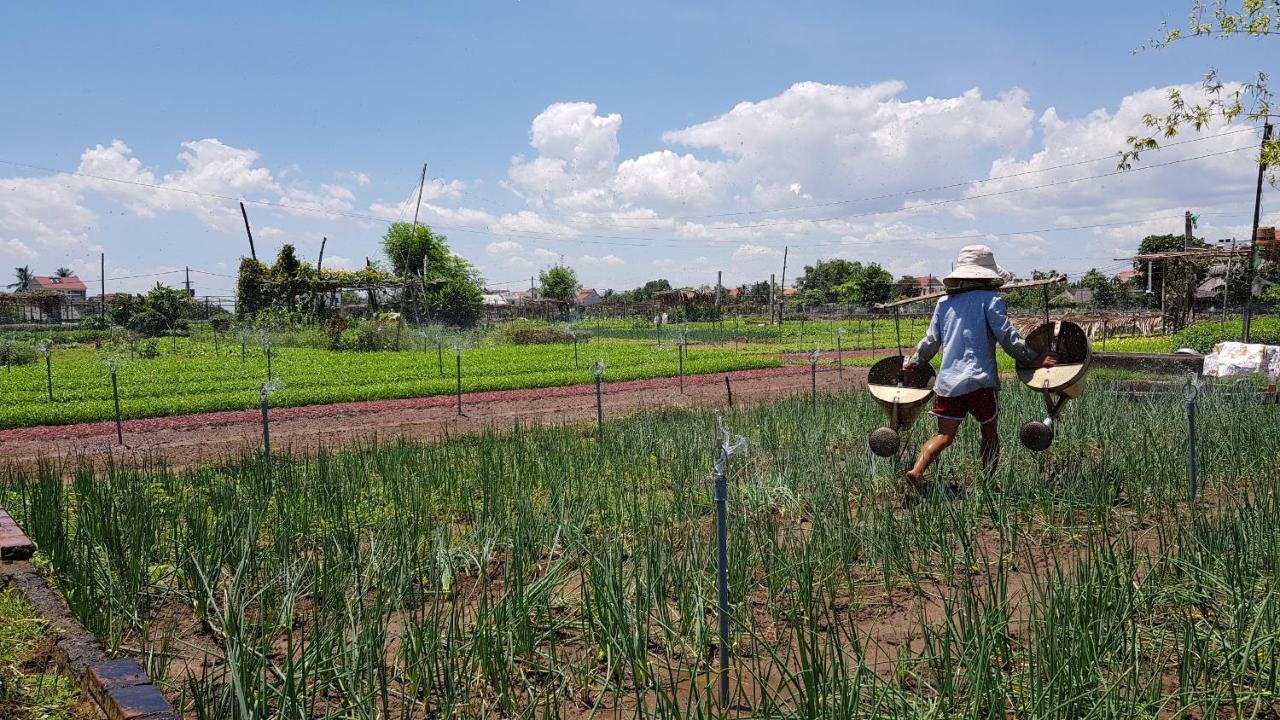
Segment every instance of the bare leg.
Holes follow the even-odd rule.
[[[907,474],[907,479],[912,486],[918,487],[925,471],[943,451],[953,443],[962,421],[943,418],[938,418],[938,433],[924,443],[914,466]]]
[[[980,452],[986,478],[990,478],[994,473],[999,463],[1000,449],[999,437],[996,419],[992,420],[984,424],[980,424],[981,438]]]

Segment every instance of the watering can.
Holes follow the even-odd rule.
[[[1092,350],[1087,334],[1076,324],[1066,320],[1042,323],[1026,337],[1026,344],[1041,355],[1052,353],[1059,360],[1055,366],[1047,368],[1018,367],[1017,372],[1019,380],[1032,390],[1043,395],[1048,417],[1041,421],[1029,421],[1021,427],[1019,435],[1022,442],[1027,448],[1037,452],[1046,450],[1053,442],[1059,415],[1067,400],[1077,398],[1083,393],[1092,357]]]
[[[890,457],[898,453],[901,447],[901,433],[909,429],[926,405],[934,396],[935,371],[929,364],[921,363],[909,370],[904,369],[902,355],[894,355],[878,361],[869,371],[867,390],[886,415],[889,424],[878,428],[871,433],[868,442],[870,450],[880,457]]]

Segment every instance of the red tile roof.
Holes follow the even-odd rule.
[[[45,276],[33,276],[33,284],[40,289],[79,292],[83,292],[87,290],[86,285],[76,276],[72,275],[67,277],[61,278]]]
[[[1121,282],[1125,282],[1129,280],[1138,275],[1137,271],[1131,270],[1128,270],[1117,273],[1116,278]]]

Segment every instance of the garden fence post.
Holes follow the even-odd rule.
[[[442,353],[443,342],[441,336],[437,335],[436,340],[438,355],[438,371],[440,376],[444,377]]]
[[[1197,376],[1193,373],[1188,373],[1185,392],[1187,403],[1188,437],[1189,500],[1194,510],[1194,505],[1198,492],[1197,461],[1196,410],[1196,401],[1200,385]]]
[[[574,365],[576,371],[580,367],[579,360],[579,352],[578,337],[576,331],[571,329],[570,334],[573,342],[574,358]]]
[[[816,412],[817,400],[817,390],[816,386],[817,370],[817,365],[821,350],[816,348],[811,354],[811,409]]]
[[[730,377],[727,373],[725,376],[725,383],[729,410],[734,409],[734,403]]]
[[[49,402],[54,402],[52,379],[51,356],[51,343],[47,341],[37,346],[40,351],[43,355],[46,362],[47,390]]]
[[[684,386],[684,359],[685,361],[684,350],[685,337],[682,331],[680,336],[679,345],[677,346],[679,370],[679,390],[681,395],[685,393]]]
[[[456,387],[457,409],[457,417],[464,417],[463,409],[462,386],[462,370],[461,347],[455,344],[454,348],[456,356]]]
[[[111,379],[113,393],[114,413],[118,444],[123,446],[121,414],[118,389],[117,372],[117,364],[113,358],[107,361]]]
[[[261,397],[260,397],[263,432],[263,451],[264,463],[268,469],[270,468],[271,456],[269,424],[269,398],[270,388],[269,384],[264,384],[261,388]]]
[[[721,441],[714,467],[714,498],[716,509],[718,609],[719,639],[719,678],[718,697],[721,708],[727,708],[729,703],[729,666],[731,647],[729,636],[728,544],[727,537],[727,464],[731,456],[745,445],[745,438],[731,434],[724,423],[723,416],[717,415]]]
[[[602,377],[605,367],[603,360],[597,360],[594,369],[596,397],[596,402],[598,433],[598,439],[602,444],[604,439],[603,420],[602,389]]]
[[[844,327],[842,327],[836,330],[835,336],[837,348],[837,356],[838,378],[843,381],[842,345],[842,339],[845,333]]]

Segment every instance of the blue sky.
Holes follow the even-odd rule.
[[[215,275],[197,275],[197,292],[221,293],[246,242],[232,198],[248,198],[262,255],[289,241],[311,258],[326,234],[330,263],[353,265],[376,253],[385,218],[402,216],[423,161],[433,181],[424,215],[495,283],[514,283],[563,256],[590,286],[625,288],[661,275],[686,284],[713,282],[717,268],[734,284],[778,271],[784,245],[798,264],[836,255],[881,262],[897,273],[943,272],[966,238],[989,243],[1010,269],[1108,267],[1148,231],[1178,231],[1184,207],[1204,213],[1206,235],[1247,234],[1251,153],[1230,152],[1129,176],[1065,182],[1114,170],[1114,161],[1056,169],[1057,165],[1114,154],[1145,112],[1162,109],[1167,85],[1194,85],[1211,65],[1225,78],[1243,80],[1264,67],[1263,40],[1195,41],[1157,52],[1130,53],[1165,20],[1182,20],[1181,3],[947,3],[943,4],[733,3],[252,3],[204,5],[133,3],[68,7],[45,3],[8,4],[0,12],[0,59],[9,80],[1,126],[0,267],[28,264],[42,274],[66,263],[96,278],[96,253],[107,252],[109,277],[123,290],[178,278],[160,274],[187,265]],[[1151,165],[1256,145],[1256,133],[1236,132],[1164,150],[1146,161]]]

